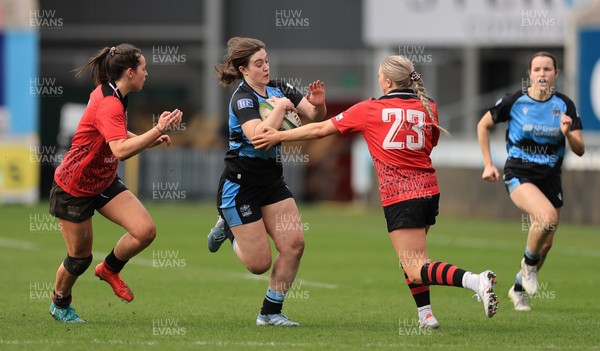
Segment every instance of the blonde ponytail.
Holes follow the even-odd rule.
[[[434,114],[430,104],[430,100],[427,95],[422,81],[419,76],[419,80],[413,80],[412,87],[415,92],[426,110],[431,120],[436,127],[443,133],[448,136],[452,135],[448,131],[439,125],[437,118]]]
[[[438,124],[437,116],[434,114],[430,104],[431,100],[427,95],[420,74],[414,71],[414,67],[411,61],[406,57],[402,55],[387,56],[382,62],[381,67],[382,73],[396,85],[400,88],[412,88],[415,92],[429,116],[433,124],[442,132],[447,135],[451,135],[449,132]]]

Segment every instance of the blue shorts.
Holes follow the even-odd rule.
[[[503,177],[506,189],[509,194],[520,185],[526,183],[530,183],[536,186],[547,198],[555,208],[561,208],[563,205],[562,187],[560,174],[556,174],[542,179],[531,179],[523,177],[518,177],[505,173]]]
[[[257,186],[243,185],[235,183],[229,180],[223,175],[220,180],[217,198],[217,208],[222,218],[224,218],[228,226],[232,227],[257,221],[262,218],[262,207],[279,202],[288,198],[294,198],[283,178],[280,178],[272,184]]]

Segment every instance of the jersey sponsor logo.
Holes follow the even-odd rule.
[[[341,113],[335,117],[336,121],[339,121],[343,119],[343,114]]]
[[[245,98],[237,101],[237,105],[238,109],[248,108],[252,108],[253,107],[253,103],[252,99],[246,98]]]
[[[533,124],[525,124],[521,127],[523,132],[532,132],[533,135],[540,137],[549,137],[551,138],[560,135],[560,127],[554,127],[545,125]]]

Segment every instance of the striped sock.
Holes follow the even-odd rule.
[[[524,255],[525,263],[528,265],[532,266],[536,266],[538,263],[540,259],[540,253],[534,253],[530,252],[526,247]]]
[[[261,309],[260,314],[264,315],[271,314],[277,314],[281,313],[283,303],[286,295],[277,291],[273,290],[269,287],[267,290],[266,296],[263,301],[263,305]]]
[[[520,272],[516,274],[515,282],[514,286],[514,290],[517,291],[521,292],[525,291],[522,285],[522,279],[520,273]]]
[[[418,308],[425,306],[430,305],[430,290],[428,285],[418,284],[413,283],[408,277],[406,273],[403,268],[404,275],[409,288],[412,295]]]
[[[444,262],[435,261],[433,262],[424,264],[421,269],[421,277],[424,285],[441,285],[463,287],[463,276],[465,275],[466,271],[454,265]]]

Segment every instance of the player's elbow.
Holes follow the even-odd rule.
[[[314,131],[313,135],[317,138],[323,138],[333,134],[337,131],[337,128],[329,121],[322,121],[324,122],[315,123],[314,126]]]
[[[113,149],[111,150],[116,159],[120,161],[124,161],[128,159],[130,156],[128,155],[122,150],[118,148],[117,149]]]
[[[125,144],[121,141],[115,141],[109,143],[109,148],[110,146],[111,151],[115,157],[117,159],[120,161],[124,161],[132,156],[127,152],[127,151],[123,144]]]
[[[118,161],[124,161],[130,158],[132,155],[128,153],[124,150],[120,148],[111,148],[111,150],[113,154]]]
[[[317,129],[315,134],[316,138],[323,138],[329,135],[327,132],[326,128],[322,128],[322,127]]]
[[[569,140],[568,145],[572,152],[578,156],[581,157],[584,155],[585,151],[585,145],[582,141],[578,140]]]
[[[315,117],[314,115],[313,121],[318,122],[323,121],[325,118],[327,113],[327,109],[325,107],[323,110],[317,111],[315,113]]]
[[[585,147],[583,146],[579,149],[574,151],[577,156],[582,157],[584,155],[585,151]]]

